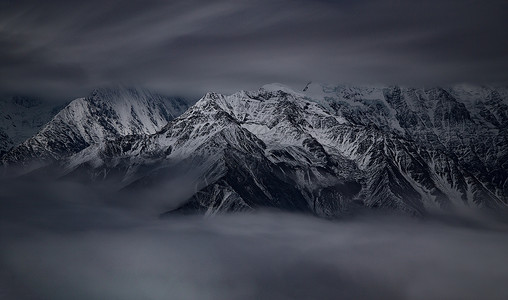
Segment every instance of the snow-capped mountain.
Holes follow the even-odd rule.
[[[323,216],[335,216],[357,207],[371,207],[392,209],[418,215],[434,210],[473,207],[505,208],[507,201],[507,133],[505,128],[507,117],[506,90],[466,87],[421,89],[394,87],[354,87],[309,85],[304,92],[297,92],[280,85],[268,85],[255,92],[244,91],[228,96],[210,92],[187,111],[154,134],[128,135],[103,143],[97,143],[61,161],[67,177],[87,175],[94,180],[115,180],[127,188],[167,184],[180,178],[186,178],[188,188],[178,201],[168,204],[175,211],[198,211],[211,214],[221,211],[245,210],[263,206],[302,211],[310,211]]]
[[[32,97],[22,96],[15,96],[0,99],[0,157],[13,147],[18,145],[38,132],[52,117],[56,115],[63,106],[42,101],[41,99]]]
[[[188,105],[182,98],[171,98],[152,93],[145,89],[137,89],[121,87],[105,88],[94,90],[92,94],[87,97],[75,99],[54,116],[38,133],[10,151],[1,158],[4,165],[24,166],[23,172],[33,169],[35,165],[40,166],[72,155],[96,143],[100,143],[127,135],[145,135],[154,133],[159,130],[175,117],[187,109]],[[36,160],[37,164],[33,164]]]
[[[487,190],[496,191],[496,196],[505,199],[508,192],[508,88],[492,88],[461,85],[448,88],[419,88],[384,87],[372,88],[317,86],[311,86],[308,92],[309,96],[326,106],[337,115],[342,116],[352,123],[375,126],[382,130],[400,134],[403,138],[414,142],[423,147],[444,152],[486,186]]]

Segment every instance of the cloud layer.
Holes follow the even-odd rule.
[[[0,182],[0,298],[10,300],[55,299],[337,299],[508,299],[508,289],[506,285],[508,240],[506,224],[478,219],[466,226],[448,218],[426,221],[390,216],[370,215],[331,221],[303,215],[269,212],[224,215],[211,218],[195,216],[174,216],[158,221],[156,212],[149,209],[150,201],[145,197],[138,198],[138,207],[129,205],[129,209],[108,205],[114,195],[103,190],[71,183],[36,183]]]
[[[331,82],[425,84],[445,84],[459,82],[486,83],[506,83],[508,63],[508,22],[506,17],[507,1],[339,1],[269,0],[253,1],[160,1],[154,0],[106,1],[2,1],[0,5],[0,90],[10,92],[81,93],[95,86],[114,82],[135,83],[166,91],[199,94],[208,90],[231,92],[241,89],[253,89],[270,81],[303,86],[309,80]]]

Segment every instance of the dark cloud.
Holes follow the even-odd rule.
[[[139,197],[138,209],[108,205],[111,194],[105,189],[66,182],[31,182],[0,182],[0,298],[21,300],[40,299],[421,299],[508,299],[506,258],[508,240],[506,223],[478,216],[470,216],[470,222],[463,225],[452,218],[443,216],[442,220],[418,220],[401,217],[376,215],[358,216],[331,221],[304,215],[268,212],[221,215],[206,218],[198,216],[172,216],[162,220],[156,218],[157,214],[146,209],[148,197]],[[163,193],[170,199],[172,193]]]
[[[439,216],[425,220],[385,215],[380,212],[363,215],[359,214],[333,221],[321,219],[312,216],[269,211],[222,215],[210,217],[172,215],[161,220],[157,217],[164,207],[177,199],[178,186],[141,195],[136,193],[118,194],[113,187],[33,179],[0,180],[0,298],[8,300],[57,299],[450,299],[508,299],[506,256],[508,249],[508,222],[504,216],[482,215],[477,211],[461,216]]]
[[[506,84],[508,64],[508,1],[372,1],[306,1],[302,0],[220,1],[91,1],[79,2],[61,1],[3,1],[0,10],[0,90],[17,92],[37,91],[60,94],[84,92],[95,86],[118,82],[139,84],[169,92],[200,94],[208,90],[231,92],[241,89],[253,89],[268,82],[279,81],[287,84],[302,85],[309,80],[330,82],[424,84],[448,84],[461,82]]]

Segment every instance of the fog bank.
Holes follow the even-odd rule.
[[[334,221],[324,220],[309,216],[270,211],[224,215],[207,218],[199,216],[175,216],[160,220],[148,210],[126,209],[105,204],[104,194],[88,187],[67,184],[58,190],[39,187],[37,191],[1,189],[0,195],[0,298],[5,299],[508,299],[508,234],[504,223],[476,221],[465,226],[458,222],[416,219],[375,214],[350,217]]]

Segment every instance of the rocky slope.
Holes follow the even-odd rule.
[[[450,88],[412,88],[390,87],[364,88],[311,86],[309,96],[328,106],[337,115],[342,116],[352,123],[375,126],[384,131],[394,132],[422,147],[443,152],[482,183],[487,189],[492,191],[506,202],[508,187],[508,89],[467,86],[463,85]]]
[[[451,210],[466,207],[486,207],[505,210],[507,201],[507,149],[505,124],[507,119],[506,90],[468,87],[421,89],[394,87],[334,87],[311,85],[303,93],[278,85],[268,85],[255,92],[241,92],[228,96],[209,93],[185,113],[154,134],[146,135],[128,135],[103,143],[96,143],[62,161],[66,176],[114,181],[127,188],[163,185],[185,177],[187,189],[176,200],[168,195],[172,211],[213,213],[269,207],[312,212],[322,216],[337,216],[359,207],[384,208],[419,215],[435,210]]]
[[[64,158],[79,152],[93,144],[103,142],[127,135],[143,135],[155,133],[175,117],[187,109],[188,104],[180,98],[170,98],[152,93],[148,90],[119,87],[117,88],[105,88],[95,90],[90,96],[74,100],[64,108],[35,135],[10,151],[1,158],[4,166],[24,167],[19,172],[25,173],[35,168]]]
[[[52,117],[56,115],[63,106],[45,102],[38,98],[23,96],[15,96],[0,99],[0,157],[6,152],[15,146],[20,144],[38,132]]]

